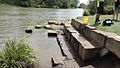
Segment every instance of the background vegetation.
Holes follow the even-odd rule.
[[[105,0],[104,5],[104,13],[102,14],[112,14],[113,13],[113,9],[114,5],[113,7],[114,2],[113,1],[115,0]],[[92,16],[93,15],[96,13],[96,8],[97,10],[96,6],[96,2],[94,1],[89,1],[88,8],[88,10]]]
[[[38,8],[41,7],[54,8],[73,8],[77,7],[77,1],[75,0],[0,0],[0,3],[4,4],[15,5],[25,7],[34,7]]]

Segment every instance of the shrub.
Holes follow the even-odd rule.
[[[34,68],[35,62],[35,57],[33,53],[33,51],[30,47],[29,44],[25,43],[26,42],[21,40],[19,41],[13,40],[9,41],[11,40],[7,41],[4,43],[4,48],[0,55],[0,68]]]
[[[89,16],[90,14],[91,13],[87,10],[84,10],[83,15],[84,16]]]
[[[108,5],[104,7],[104,14],[112,14],[113,12],[113,7],[112,6],[108,6]]]

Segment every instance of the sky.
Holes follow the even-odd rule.
[[[84,3],[87,4],[88,2],[88,0],[80,0],[80,3]]]

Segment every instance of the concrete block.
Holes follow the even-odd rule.
[[[91,58],[93,58],[99,54],[100,48],[95,45],[92,44],[81,35],[78,35],[80,36],[76,39],[79,41],[79,55],[83,61],[87,60]]]
[[[79,51],[79,55],[83,61],[85,61],[95,57],[99,54],[100,49],[96,48],[92,49],[86,49],[82,47],[78,48],[81,49]]]
[[[65,26],[64,31],[64,32],[66,36],[68,39],[69,41],[71,37],[71,33],[78,33],[73,27],[67,28]]]
[[[105,47],[105,44],[107,36],[103,34],[105,33],[105,32],[97,30],[92,30],[90,35],[90,39],[94,41],[96,44],[102,48]]]
[[[44,27],[41,25],[35,25],[36,30],[37,29],[42,28]]]
[[[71,22],[71,24],[74,28],[75,26],[75,19],[72,19]]]
[[[83,22],[77,19],[72,19],[71,25],[77,30],[78,30],[78,31],[83,29],[85,25],[82,23]]]
[[[81,23],[77,20],[75,20],[75,28],[78,30],[82,30],[78,28],[82,27],[81,26]]]
[[[70,42],[76,54],[78,55],[79,51],[79,41],[76,39],[79,37],[79,33],[72,33],[70,38]]]
[[[84,24],[81,26],[85,28],[82,28],[84,34],[89,38],[92,30],[96,30],[96,28],[88,25],[85,26]]]
[[[56,57],[51,57],[52,67],[54,67],[58,65],[63,65],[64,63],[62,59],[63,58],[58,57],[60,58]]]
[[[120,38],[119,38],[116,36],[109,36],[108,38],[107,36],[106,44],[106,48],[116,55],[117,55],[118,58],[120,58]]]
[[[57,36],[57,32],[53,30],[49,30],[48,32],[48,36],[55,36],[56,37]]]
[[[57,21],[48,21],[49,26],[50,25],[53,24],[58,25]]]

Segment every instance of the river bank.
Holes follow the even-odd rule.
[[[118,16],[119,16],[118,20],[119,19],[116,23],[115,21],[114,24],[110,26],[102,26],[102,22],[106,19],[112,19],[112,15],[101,15],[100,20],[101,20],[101,24],[100,24],[97,26],[96,26],[98,29],[103,31],[117,33],[115,34],[120,35],[120,31],[118,30],[120,30],[119,25],[120,27],[120,12]],[[89,20],[88,21],[90,25],[93,25],[95,21],[95,16],[89,16]],[[80,20],[83,20],[83,17],[79,17]]]

